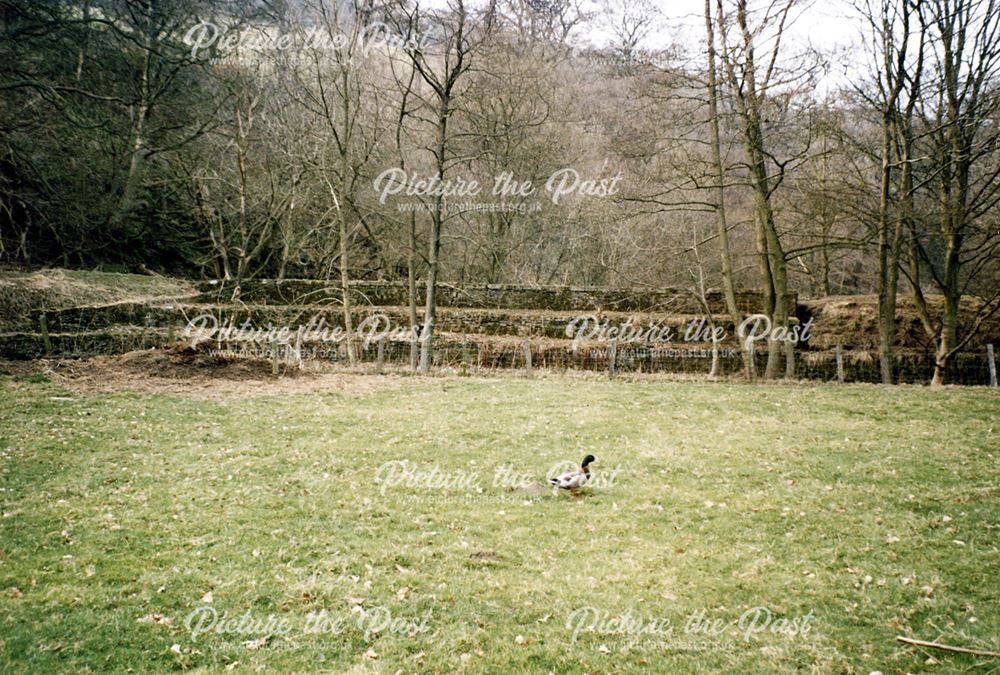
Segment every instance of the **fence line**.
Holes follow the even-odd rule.
[[[638,373],[671,373],[708,376],[711,370],[711,349],[687,349],[641,346],[622,347],[617,341],[576,347],[546,345],[526,338],[500,344],[469,341],[442,342],[435,347],[433,365],[439,368],[458,368],[465,372],[471,369],[482,371],[521,370],[529,377],[537,369],[605,372],[612,378],[619,374]],[[869,351],[852,351],[839,346],[831,352],[796,351],[796,375],[797,379],[849,383],[882,381],[878,357]],[[348,362],[344,345],[296,345],[270,342],[255,349],[243,342],[213,350],[220,355],[228,354],[238,358],[259,358],[301,366],[303,361]],[[963,352],[955,356],[950,382],[958,384],[996,386],[996,368],[989,345],[974,352]],[[375,372],[383,372],[387,364],[410,365],[410,342],[381,339],[368,344],[356,344],[358,364],[371,363]],[[894,380],[901,383],[928,383],[933,375],[935,359],[931,351],[924,354],[897,359],[894,369]],[[719,376],[746,375],[743,359],[736,348],[719,348]],[[767,357],[766,347],[754,350],[750,369],[753,374],[763,372]]]

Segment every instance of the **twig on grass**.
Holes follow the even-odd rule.
[[[969,654],[980,656],[1000,657],[1000,652],[974,649],[954,646],[933,642],[909,638],[901,636],[896,636],[897,641],[917,646],[933,648],[946,651]]]

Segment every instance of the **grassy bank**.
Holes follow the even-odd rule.
[[[914,649],[894,641],[900,635],[1000,650],[998,402],[989,390],[953,389],[638,383],[562,379],[377,379],[357,390],[235,397],[132,392],[81,393],[30,377],[0,381],[3,517],[0,521],[0,665],[10,671],[233,669],[402,671],[615,672],[644,667],[664,671],[955,672],[998,660]],[[576,499],[537,487],[554,465],[595,453],[598,482]]]

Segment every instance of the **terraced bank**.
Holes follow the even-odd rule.
[[[82,302],[73,302],[72,291],[54,293],[38,278],[21,278],[21,295],[0,292],[0,305],[5,311],[0,338],[0,356],[11,359],[48,357],[74,358],[161,347],[184,340],[228,358],[277,358],[284,368],[306,362],[345,362],[348,357],[339,286],[320,281],[292,280],[256,280],[243,283],[235,300],[232,286],[218,281],[195,283],[131,275],[98,275],[89,286],[77,273],[56,272],[48,287],[85,285],[88,291]],[[685,290],[443,285],[440,290],[434,365],[458,369],[537,368],[640,372],[709,373],[712,352],[708,332],[714,324],[729,337],[719,345],[720,372],[725,375],[742,369],[735,338],[736,324],[726,312],[721,293],[710,293],[704,300]],[[874,298],[863,296],[804,301],[791,294],[788,302],[797,309],[796,322],[810,326],[809,341],[797,346],[799,377],[815,379],[836,379],[836,346],[842,348],[847,381],[874,381],[878,377]],[[403,366],[410,363],[412,338],[405,282],[361,281],[351,284],[353,348],[361,363]],[[933,366],[933,346],[904,302],[901,308],[897,371],[900,381],[927,381]],[[991,324],[982,339],[957,361],[958,382],[984,385],[988,377],[982,343],[1000,328]],[[761,312],[759,295],[751,290],[738,293],[738,306],[744,315]],[[608,328],[623,328],[636,338],[612,340]],[[755,356],[762,368],[765,355],[760,350]]]

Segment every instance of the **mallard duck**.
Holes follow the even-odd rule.
[[[597,460],[593,455],[587,454],[583,460],[580,469],[567,472],[553,478],[550,478],[548,482],[556,488],[564,489],[575,495],[577,489],[585,485],[590,478],[590,474],[589,465]]]

